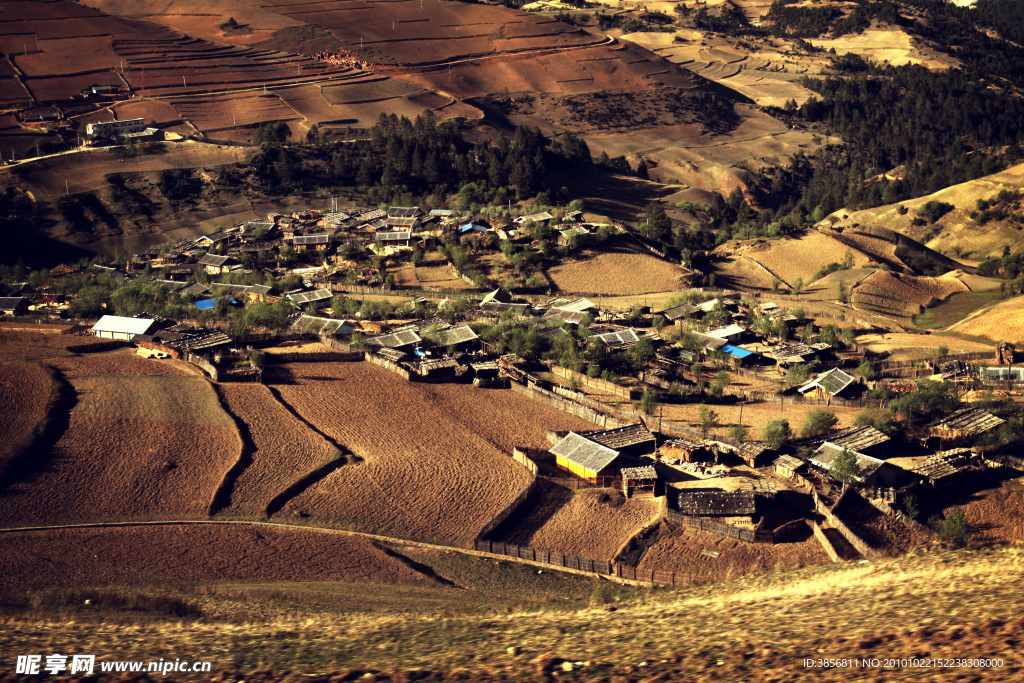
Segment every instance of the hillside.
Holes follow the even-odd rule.
[[[1022,554],[1016,548],[976,551],[919,551],[903,557],[758,574],[701,588],[653,590],[598,582],[521,565],[407,546],[362,548],[356,543],[331,542],[331,551],[312,559],[313,582],[302,585],[232,581],[173,589],[141,588],[128,593],[111,588],[89,592],[95,607],[60,606],[63,593],[50,591],[50,603],[8,603],[4,646],[17,651],[43,651],[55,636],[127,659],[152,659],[154,640],[170,651],[213,661],[213,674],[231,672],[232,680],[265,681],[287,679],[289,670],[303,673],[307,680],[472,680],[476,681],[547,680],[603,681],[712,680],[946,680],[1012,681],[1019,676],[1020,601],[1017,586]],[[923,669],[904,664],[867,670],[805,668],[804,658],[873,659],[925,657],[995,659],[995,667]],[[114,607],[117,595],[163,595],[166,604],[190,605],[189,629],[178,629],[178,620],[152,612],[123,612]],[[334,562],[352,562],[356,554],[379,568],[372,573],[355,569],[343,584],[324,583]],[[281,531],[260,542],[267,548],[285,539]],[[427,575],[419,580],[392,557]],[[311,609],[301,617],[292,616],[293,607]],[[134,625],[129,633],[116,627],[127,620]],[[175,673],[161,680],[191,680]],[[199,578],[207,561],[197,557]],[[6,534],[1,539],[8,547],[15,538]],[[292,540],[305,554],[307,542]],[[253,573],[272,575],[277,566]],[[358,594],[361,607],[349,612]],[[373,575],[389,577],[375,584]]]
[[[987,256],[1000,256],[1007,245],[1014,253],[1024,247],[1024,234],[1020,229],[1024,213],[1020,210],[1019,200],[1007,207],[1002,218],[997,215],[981,219],[978,204],[981,200],[992,202],[1004,191],[1019,195],[1024,188],[1024,164],[1019,164],[1001,172],[949,187],[930,195],[902,202],[859,211],[838,210],[824,222],[838,228],[857,226],[878,226],[901,233],[940,253],[979,262]],[[930,221],[920,215],[931,201],[953,206],[936,220]]]

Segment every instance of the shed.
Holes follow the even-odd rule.
[[[90,329],[97,337],[122,340],[130,340],[136,335],[146,335],[151,334],[156,324],[156,320],[147,318],[133,318],[110,315],[105,315]]]
[[[724,491],[720,490],[702,491],[683,490],[679,492],[677,506],[678,510],[683,514],[691,516],[744,516],[756,514],[756,495],[749,491]]]
[[[732,357],[733,364],[742,365],[757,358],[757,353],[731,344],[721,346],[720,351]]]
[[[806,469],[808,463],[793,456],[787,455],[782,455],[773,462],[776,472],[781,476],[788,478],[792,478],[801,471]]]
[[[665,310],[659,313],[669,321],[680,325],[687,316],[690,316],[697,312],[697,307],[690,304],[684,304]]]
[[[745,461],[748,466],[753,467],[759,467],[767,465],[770,460],[774,452],[766,444],[751,442],[747,442],[742,444],[738,450],[739,457]]]
[[[967,467],[980,463],[980,456],[970,448],[958,448],[933,454],[920,465],[912,469],[914,473],[927,478],[931,484],[944,484],[949,482],[953,476]]]
[[[707,460],[707,451],[702,443],[697,442],[686,439],[677,438],[672,439],[665,443],[659,448],[658,453],[663,458],[680,460],[686,462],[702,462]]]
[[[570,432],[548,451],[554,455],[558,467],[595,484],[598,476],[614,476],[616,473],[614,465],[620,460],[620,453],[574,432]]]
[[[650,465],[622,468],[621,472],[624,495],[628,498],[636,496],[652,496],[657,495],[658,476],[655,467]]]
[[[828,441],[833,444],[870,455],[876,456],[884,449],[884,445],[889,441],[890,437],[874,427],[867,426],[865,427],[853,427],[838,432],[830,436]]]

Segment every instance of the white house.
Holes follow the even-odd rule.
[[[129,340],[136,335],[144,335],[152,333],[156,320],[145,318],[132,318],[110,315],[104,315],[90,330],[98,337],[110,339]]]

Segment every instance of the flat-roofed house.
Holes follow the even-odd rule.
[[[155,319],[141,318],[133,318],[111,315],[105,315],[90,329],[97,337],[120,340],[130,340],[136,335],[146,335],[151,334],[156,324]]]

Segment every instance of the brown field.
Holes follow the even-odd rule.
[[[37,197],[50,196],[64,196],[66,191],[64,177],[70,182],[70,190],[74,193],[100,189],[109,185],[105,175],[127,171],[125,165],[119,163],[104,150],[64,156],[32,163],[18,170],[24,181],[24,187]],[[133,172],[157,171],[172,168],[207,167],[244,161],[252,155],[253,150],[236,147],[221,147],[199,143],[169,144],[164,146],[164,153],[147,155],[132,163],[129,169]]]
[[[195,518],[205,516],[214,491],[241,451],[242,444],[231,418],[224,413],[209,382],[196,377],[110,376],[76,378],[70,381],[77,397],[66,428],[50,454],[40,453],[16,481],[9,482],[0,493],[0,520],[5,526],[68,522]]]
[[[180,121],[181,116],[169,103],[153,100],[136,100],[117,105],[113,108],[119,119],[136,118],[144,118],[148,122],[162,123]]]
[[[818,541],[812,536],[804,541],[774,545],[746,543],[708,532],[689,528],[678,528],[672,536],[659,540],[644,553],[638,566],[639,572],[662,571],[674,571],[678,574],[693,577],[696,581],[719,580],[733,578],[758,571],[793,568],[831,562],[828,556]],[[718,557],[710,557],[702,554],[703,550],[720,553]]]
[[[287,106],[276,94],[248,93],[227,97],[189,100],[177,99],[172,102],[182,119],[186,119],[199,129],[210,132],[239,127],[245,127],[268,121],[280,121],[299,118],[295,111]]]
[[[231,506],[227,511],[259,515],[264,514],[271,500],[298,479],[330,461],[335,449],[279,404],[266,386],[253,384],[225,384],[218,387],[218,392],[230,412],[247,425],[255,450],[251,455],[252,461],[236,482],[231,498]]]
[[[974,493],[965,501],[958,501],[956,505],[950,505],[944,510],[946,515],[954,506],[963,509],[973,530],[973,540],[980,545],[1017,544],[1024,542],[1024,480],[1019,477],[1003,481],[994,487]]]
[[[68,99],[77,95],[81,90],[94,84],[107,85],[122,87],[123,83],[112,70],[103,72],[64,76],[50,76],[34,78],[26,78],[24,82],[36,100],[57,100]]]
[[[922,50],[914,46],[918,41],[913,40],[911,36],[899,29],[888,28],[883,30],[868,29],[859,34],[842,36],[831,40],[811,39],[811,43],[826,50],[834,49],[838,54],[854,53],[879,63],[886,62],[895,66],[908,64],[923,65],[932,70],[943,70],[955,65],[955,60],[930,50]]]
[[[53,40],[38,40],[38,46],[41,51],[15,56],[15,64],[29,77],[76,73],[117,68],[120,62],[112,47],[112,39],[110,35]]]
[[[858,344],[873,352],[898,352],[903,348],[930,348],[937,349],[941,346],[947,346],[951,352],[969,352],[994,350],[994,345],[960,339],[956,337],[902,333],[886,333],[882,335],[872,334],[858,336],[856,340]],[[968,331],[962,328],[957,328],[958,333],[980,336],[984,336],[976,331]],[[1005,334],[1000,334],[999,339],[1008,338]]]
[[[110,376],[152,376],[175,377],[193,377],[201,373],[196,367],[183,361],[168,359],[145,359],[135,354],[134,349],[124,349],[109,353],[86,357],[75,357],[52,359],[46,363],[59,370],[65,378],[112,375]]]
[[[1015,297],[986,310],[978,316],[972,317],[952,326],[950,330],[962,334],[1002,341],[1007,341],[1018,344],[1024,343],[1024,297]]]
[[[280,527],[212,525],[164,525],[144,527],[68,529],[0,534],[0,588],[7,591],[37,590],[54,587],[67,588],[239,580],[254,581],[312,581],[433,584],[432,580],[384,552],[370,539],[343,534]]]
[[[598,560],[612,560],[619,549],[642,528],[656,520],[660,513],[660,500],[652,498],[633,498],[617,506],[610,503],[621,494],[605,489],[585,489],[572,492],[552,484],[545,484],[514,515],[516,522],[499,540],[506,542]]]
[[[751,244],[749,250],[742,250],[744,255],[759,263],[786,283],[791,285],[797,278],[802,278],[805,285],[809,283],[814,274],[820,269],[831,263],[839,263],[844,260],[848,247],[832,237],[817,231],[812,231],[799,238],[776,240]],[[854,267],[862,267],[870,261],[867,256],[852,249]]]
[[[283,399],[305,419],[364,461],[339,468],[289,502],[280,514],[291,519],[298,511],[312,515],[312,521],[392,536],[467,545],[483,525],[527,485],[528,474],[510,458],[512,446],[546,447],[546,429],[591,429],[593,425],[505,390],[482,390],[463,385],[408,383],[393,373],[368,363],[297,363],[286,366],[287,380],[268,378]]]
[[[925,307],[931,306],[955,293],[960,292],[970,291],[967,285],[954,278],[944,277],[939,278],[931,277],[918,277],[893,273],[884,271],[876,271],[860,282],[858,287],[867,286],[883,291],[899,300],[913,302]]]
[[[20,360],[33,360],[73,355],[75,348],[96,342],[95,338],[78,336],[27,332],[0,332],[0,363],[14,362]]]
[[[579,292],[609,295],[630,295],[677,290],[682,286],[682,269],[655,256],[641,253],[608,252],[604,253],[586,252],[587,259],[557,266],[546,273],[561,292]]]
[[[839,419],[839,427],[853,426],[859,408],[818,405],[812,404],[793,404],[786,401],[781,406],[778,402],[768,403],[750,403],[742,406],[742,424],[751,431],[751,438],[759,440],[761,429],[773,419],[780,418],[788,420],[793,431],[798,432],[810,411],[826,408],[834,412]],[[662,417],[665,421],[686,422],[692,425],[696,424],[699,404],[682,404],[674,405],[664,404],[662,408]],[[740,405],[714,405],[710,406],[719,416],[719,422],[723,425],[712,433],[724,434],[729,426],[740,424]]]
[[[0,366],[0,473],[6,468],[9,459],[27,445],[37,424],[46,417],[46,409],[53,390],[53,382],[49,373],[37,363],[17,362]]]

